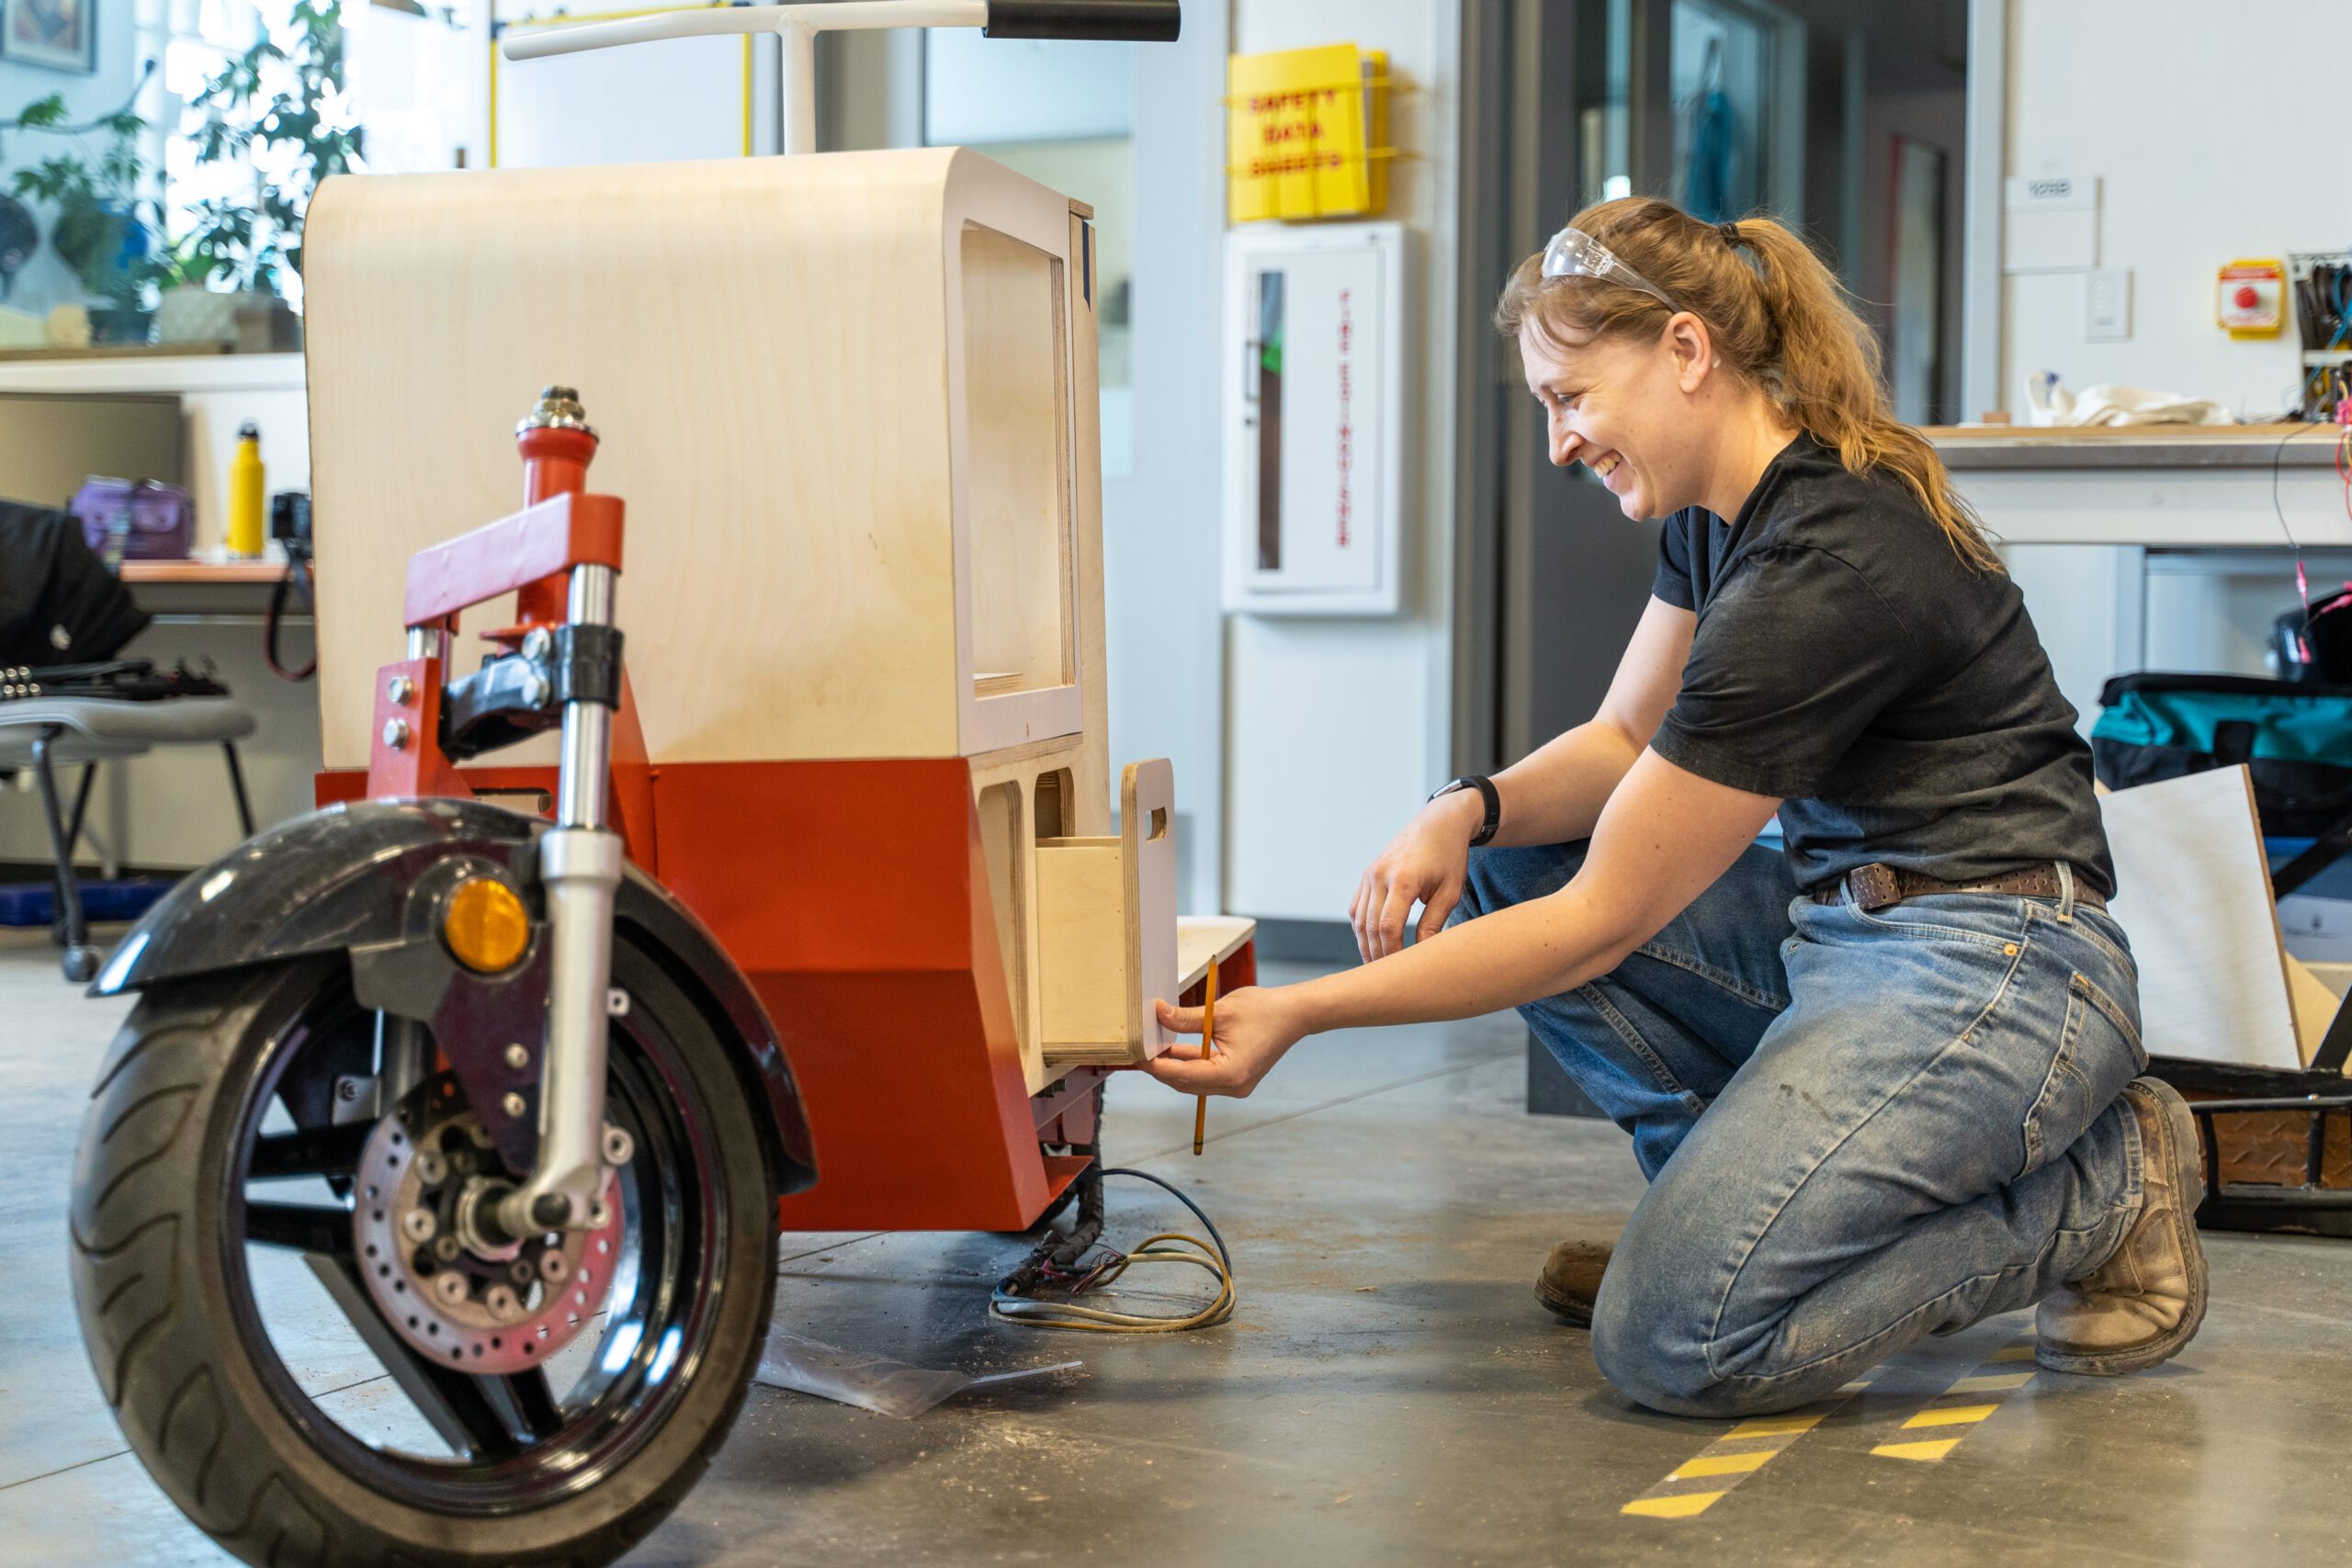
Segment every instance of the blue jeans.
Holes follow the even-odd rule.
[[[2139,1210],[2142,1158],[2136,1121],[2117,1098],[2147,1060],[2139,1043],[2136,970],[2120,925],[2072,901],[1971,893],[1917,897],[1873,912],[1800,897],[1778,852],[1753,845],[1713,886],[1611,974],[1520,1010],[1581,1089],[1628,1132],[1651,1186],[1617,1244],[1595,1307],[1592,1351],[1609,1381],[1642,1404],[1668,1413],[1717,1416],[1781,1411],[1814,1400],[1918,1339],[2025,1306],[2104,1263]],[[1553,893],[1576,874],[1588,846],[1474,850],[1461,919]]]

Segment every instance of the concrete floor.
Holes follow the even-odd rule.
[[[1235,1248],[1241,1304],[1228,1326],[1171,1338],[1052,1335],[989,1324],[987,1286],[1024,1247],[992,1235],[788,1236],[778,1321],[826,1342],[976,1372],[1083,1359],[1084,1370],[963,1396],[910,1422],[758,1387],[712,1472],[631,1562],[726,1565],[1047,1562],[1660,1563],[2342,1564],[2352,1547],[2352,1243],[2213,1235],[2214,1303],[2198,1343],[2159,1372],[2114,1382],[2038,1374],[2018,1388],[2020,1314],[1905,1356],[1803,1435],[1750,1435],[1634,1409],[1600,1381],[1581,1334],[1559,1325],[1530,1299],[1531,1275],[1563,1226],[1620,1222],[1641,1190],[1623,1137],[1605,1124],[1525,1116],[1521,1032],[1507,1019],[1309,1041],[1250,1101],[1213,1103],[1207,1156],[1188,1155],[1192,1105],[1139,1078],[1115,1087],[1106,1135],[1114,1162],[1145,1165],[1191,1190]],[[122,1004],[80,999],[35,939],[0,939],[0,1562],[117,1567],[226,1560],[175,1512],[127,1452],[90,1380],[65,1285],[64,1193],[82,1102]],[[1627,1503],[1695,1489],[1668,1476],[1702,1456],[1724,1495],[1687,1518],[1626,1514]],[[1140,1183],[1112,1183],[1114,1237],[1190,1223]],[[1995,1404],[1978,1424],[1904,1427],[1923,1410]],[[1871,1451],[1960,1437],[1933,1461]],[[379,1382],[343,1397],[398,1401]]]

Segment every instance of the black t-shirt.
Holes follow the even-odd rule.
[[[1679,694],[1650,745],[1675,765],[1730,787],[1784,798],[1779,813],[1790,866],[1800,886],[1814,888],[1872,861],[1950,881],[1976,881],[2041,863],[2065,861],[2103,895],[2113,895],[2114,873],[2094,795],[2091,759],[2013,581],[1962,561],[1932,518],[1891,474],[1857,479],[1811,436],[1800,435],[1775,457],[1734,522],[1693,507],[1666,521],[1653,593],[1699,617]]]

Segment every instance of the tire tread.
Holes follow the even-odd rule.
[[[209,1241],[202,1183],[213,1172],[205,1154],[244,1081],[236,1069],[245,1035],[273,992],[305,976],[263,967],[164,986],[143,996],[110,1046],[86,1111],[74,1172],[69,1264],[82,1331],[101,1390],[144,1466],[189,1518],[246,1563],[336,1568],[419,1568],[446,1563],[592,1567],[616,1559],[650,1534],[700,1478],[740,1414],[750,1380],[740,1380],[715,1422],[628,1512],[587,1533],[527,1552],[423,1547],[338,1506],[304,1474],[332,1462],[309,1449],[243,1364],[222,1352],[234,1335],[204,1276],[200,1253]],[[764,1275],[761,1324],[774,1287],[772,1228],[767,1257],[741,1264]],[[763,1185],[756,1202],[773,1213]],[[154,1110],[176,1100],[175,1115]]]

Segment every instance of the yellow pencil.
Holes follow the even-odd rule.
[[[1216,961],[1212,960],[1204,980],[1204,1000],[1202,1033],[1202,1059],[1208,1060],[1214,1052],[1214,1016],[1217,989],[1218,972]],[[1193,1154],[1199,1157],[1203,1151],[1207,1095],[1197,1097],[1193,1145]]]

